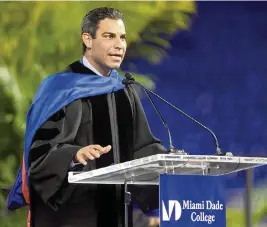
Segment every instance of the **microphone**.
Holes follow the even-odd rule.
[[[163,118],[163,117],[159,111],[151,97],[146,89],[144,89],[144,91],[146,94],[148,98],[162,122],[167,131],[169,143],[169,148],[170,152],[175,153],[173,152],[178,153],[182,155],[186,155],[188,154],[183,151],[185,150],[178,150],[174,148],[170,131],[168,126],[166,122]],[[125,74],[126,79],[123,79],[122,83],[126,85],[133,84],[135,83],[135,79],[133,78],[132,74],[128,73]],[[140,85],[141,87],[141,84]]]
[[[155,104],[148,92],[144,89],[144,91],[146,94],[149,100],[154,108],[156,112],[160,118],[163,124],[166,129],[168,134],[169,144],[169,150],[172,152],[174,152],[174,148],[171,135],[169,128],[166,122],[163,118]],[[130,73],[126,73],[125,76],[128,79],[124,79],[123,84],[124,82],[124,84],[129,82],[130,81],[135,81],[133,77]]]
[[[172,150],[170,151],[174,151],[174,149],[172,143],[170,132],[168,127],[166,123],[163,119],[161,115],[155,105],[148,93],[148,92],[154,95],[161,100],[166,103],[173,108],[202,127],[208,131],[212,136],[215,142],[216,148],[216,154],[220,156],[231,155],[231,156],[233,155],[229,152],[225,153],[221,151],[218,140],[214,132],[210,129],[192,117],[183,111],[166,100],[149,89],[144,87],[143,85],[135,81],[134,76],[133,78],[132,74],[127,72],[125,75],[126,79],[123,79],[122,82],[125,85],[136,84],[143,88],[146,94],[148,95],[149,99],[156,110],[162,121],[164,125],[168,132],[169,138],[170,147]]]

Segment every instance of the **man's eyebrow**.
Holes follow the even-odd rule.
[[[105,32],[101,34],[104,35],[111,35],[116,36],[116,34],[111,32]],[[124,33],[122,34],[120,35],[126,37],[126,33]]]
[[[106,32],[102,33],[102,36],[107,35],[111,35],[115,36],[115,33],[109,32]]]

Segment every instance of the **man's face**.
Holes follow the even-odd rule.
[[[87,50],[85,55],[91,64],[103,75],[107,75],[111,69],[115,69],[119,68],[123,59],[125,55],[126,49],[127,48],[125,27],[122,20],[105,19],[100,21],[98,28],[96,32],[96,38],[94,39],[86,33],[83,34],[83,40],[85,44],[91,50]]]

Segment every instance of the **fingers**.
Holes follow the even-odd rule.
[[[82,155],[77,153],[75,158],[77,162],[82,163],[80,164],[86,165],[87,164],[86,160],[88,159],[84,159],[86,158]]]
[[[82,164],[85,165],[87,164],[87,160],[94,160],[95,158],[93,154],[91,154],[91,152],[95,154],[97,157],[96,151],[94,151],[92,150],[94,149],[85,147],[81,149],[76,153],[75,157],[76,161],[77,161]]]
[[[100,151],[97,150],[93,148],[89,148],[87,152],[85,153],[91,160],[94,160],[90,158],[92,156],[94,158],[99,158],[100,156]]]
[[[91,148],[92,148],[96,150],[101,151],[104,149],[102,146],[98,145],[90,145],[86,147]]]
[[[88,150],[82,153],[83,156],[88,160],[94,160],[96,158],[100,157],[99,153],[96,151],[92,149],[91,149],[89,150]]]
[[[83,148],[78,151],[75,156],[76,161],[84,165],[86,165],[88,160],[93,160],[96,158],[100,158],[101,155],[106,153],[110,151],[111,150],[111,146],[109,145],[105,147],[101,147],[100,145],[90,145],[88,146]]]
[[[105,153],[109,152],[111,150],[111,146],[109,145],[105,147],[104,147],[102,152]]]
[[[88,149],[92,149],[93,147],[93,151],[91,151],[95,154],[97,153],[101,155],[102,154],[109,152],[111,150],[111,146],[109,145],[105,147],[103,147],[99,145],[91,145],[87,146]],[[97,158],[100,158],[98,157],[94,156]],[[95,152],[96,151],[98,152]]]

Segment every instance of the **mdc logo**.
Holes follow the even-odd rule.
[[[163,200],[162,201],[162,220],[165,221],[170,221],[170,219],[172,215],[172,214],[174,210],[175,217],[175,221],[179,220],[181,216],[182,212],[182,208],[180,203],[176,200],[169,200],[168,203],[168,213],[166,207]]]

